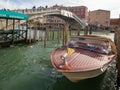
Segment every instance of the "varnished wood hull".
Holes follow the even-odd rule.
[[[100,75],[106,71],[107,67],[105,67],[98,69],[89,71],[79,72],[62,72],[63,75],[67,77],[65,78],[68,78],[70,81],[75,82],[79,82],[81,80],[92,78],[96,77]]]

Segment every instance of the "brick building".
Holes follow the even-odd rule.
[[[88,19],[88,23],[92,25],[101,26],[109,27],[110,25],[110,11],[106,10],[104,10],[98,9],[100,10],[90,11],[89,14]]]
[[[120,27],[120,18],[113,18],[115,19],[110,19],[110,31],[113,32],[119,27]]]
[[[87,22],[88,18],[88,8],[85,6],[76,6],[72,7],[67,7],[67,11],[68,10],[72,12],[78,16],[78,17],[86,22]]]
[[[115,19],[110,19],[110,26],[113,27],[120,27],[120,18],[113,18]]]
[[[87,20],[88,16],[88,8],[85,6],[78,6],[70,7],[66,7],[61,5],[57,5],[57,4],[53,6],[50,8],[58,9],[62,9],[70,11],[78,16],[80,19]]]
[[[54,5],[51,7],[49,8],[58,9],[62,9],[67,10],[67,7],[66,7],[62,5],[56,5],[58,4]]]

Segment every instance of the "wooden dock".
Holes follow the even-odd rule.
[[[0,46],[3,47],[8,47],[12,44],[23,43],[27,41],[27,30],[0,30]]]

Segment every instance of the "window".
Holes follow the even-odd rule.
[[[100,12],[98,11],[97,10],[96,15],[100,15]]]
[[[108,16],[105,20],[105,23],[108,23],[109,21]]]
[[[98,18],[96,18],[95,21],[98,22]]]
[[[98,24],[98,18],[96,18],[95,21],[96,24]]]

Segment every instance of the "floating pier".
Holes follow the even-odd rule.
[[[27,15],[20,13],[10,11],[4,10],[0,10],[0,19],[2,19],[4,23],[5,20],[6,24],[4,28],[3,26],[0,31],[0,46],[5,47],[3,46],[7,47],[5,46],[10,46],[12,44],[26,41],[27,39],[27,21],[29,18]],[[21,29],[15,29],[16,27],[16,22],[18,21],[20,24],[20,20],[26,20],[25,26],[26,24],[26,29],[25,30]],[[11,21],[12,25],[12,28],[7,26],[9,25],[8,22],[8,21]]]

